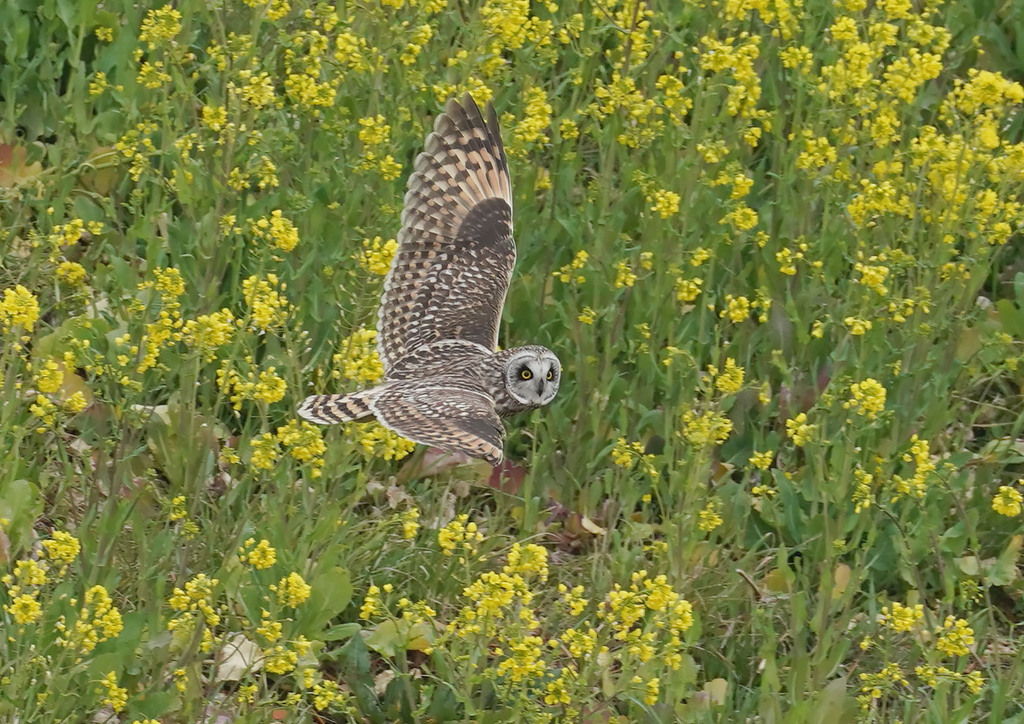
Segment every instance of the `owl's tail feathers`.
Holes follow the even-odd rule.
[[[384,389],[379,387],[347,394],[337,394],[315,395],[307,397],[299,407],[296,413],[301,417],[311,422],[325,425],[352,421],[359,422],[366,422],[376,417],[370,406]]]

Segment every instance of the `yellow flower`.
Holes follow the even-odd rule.
[[[680,197],[677,193],[666,190],[656,190],[653,194],[647,196],[647,201],[651,206],[651,210],[657,212],[661,218],[667,218],[675,214],[679,211]]]
[[[298,656],[297,652],[287,649],[283,646],[277,645],[264,651],[264,667],[269,673],[281,675],[291,671],[296,667],[298,660]]]
[[[726,440],[733,430],[733,423],[725,415],[713,410],[709,410],[701,414],[697,414],[690,410],[686,410],[682,417],[683,426],[682,435],[688,442],[697,447],[704,447],[721,444]]]
[[[705,507],[699,512],[698,528],[702,531],[706,532],[710,532],[721,525],[723,520],[720,514],[721,504],[716,498],[707,503]]]
[[[139,35],[139,40],[148,44],[151,51],[160,45],[173,40],[181,29],[181,13],[170,5],[159,8],[148,11],[142,23]]]
[[[96,585],[86,591],[82,608],[78,612],[74,625],[69,630],[62,615],[59,620],[56,627],[63,635],[56,641],[59,645],[76,651],[82,655],[94,650],[97,644],[118,636],[123,628],[122,617],[119,610],[115,607],[109,594],[104,586]]]
[[[581,250],[575,254],[573,259],[570,263],[563,266],[553,274],[560,282],[568,284],[571,280],[580,285],[585,281],[585,277],[583,273],[579,272],[586,264],[589,258],[588,252]]]
[[[1008,517],[1014,517],[1020,515],[1024,498],[1020,491],[1013,487],[1009,486],[1000,486],[997,493],[992,502],[992,509],[1001,515]]]
[[[879,413],[884,410],[886,402],[886,388],[873,378],[867,378],[863,381],[851,384],[851,398],[844,403],[844,408],[853,409],[860,415],[865,416],[870,420],[876,419]]]
[[[592,325],[596,319],[596,312],[588,306],[584,306],[577,317],[578,321],[585,324]]]
[[[636,467],[651,478],[657,478],[658,471],[653,462],[655,457],[653,454],[647,454],[643,444],[638,441],[629,442],[623,437],[619,437],[611,452],[612,462],[617,466],[629,469]]]
[[[961,656],[969,653],[969,647],[975,643],[974,633],[966,620],[951,616],[947,616],[942,627],[935,632],[938,637],[936,644],[936,649],[949,656]]]
[[[253,467],[257,469],[268,470],[272,468],[278,457],[277,441],[273,434],[269,433],[265,433],[251,441],[252,454],[250,460]]]
[[[658,703],[659,697],[660,680],[657,676],[648,680],[644,685],[644,700],[646,704],[653,706]]]
[[[108,706],[116,712],[120,711],[127,705],[127,689],[117,686],[117,676],[115,672],[111,671],[100,680],[102,688],[100,692],[102,696],[101,703]]]
[[[57,277],[63,282],[69,286],[83,286],[87,277],[87,273],[84,267],[77,262],[63,261],[58,266],[56,270]]]
[[[755,451],[748,461],[756,468],[762,470],[767,470],[774,459],[775,451],[770,450],[761,452]]]
[[[912,607],[903,605],[898,602],[893,602],[891,606],[882,607],[879,617],[880,623],[896,632],[904,632],[912,630],[924,617],[924,605],[918,604]]]
[[[856,282],[871,289],[881,295],[885,295],[888,290],[884,283],[889,275],[889,268],[883,265],[877,264],[872,265],[857,262],[854,267],[861,275]],[[877,257],[872,257],[873,261]]]
[[[301,462],[309,462],[313,468],[312,477],[320,477],[323,461],[322,457],[326,450],[326,446],[323,440],[321,429],[304,421],[292,420],[285,425],[277,429],[277,441],[287,449],[292,458]]]
[[[375,585],[370,585],[360,609],[359,615],[360,619],[369,620],[375,615],[379,613],[383,610],[380,595],[380,588]]]
[[[787,434],[793,441],[796,446],[800,447],[804,445],[813,438],[816,429],[816,425],[806,423],[807,417],[806,413],[799,413],[797,416],[786,421],[786,430]]]
[[[171,509],[168,515],[168,519],[173,522],[174,521],[181,520],[187,517],[186,497],[182,495],[174,497],[171,501]]]
[[[896,493],[892,498],[893,503],[901,495],[913,495],[919,498],[924,496],[929,474],[935,470],[935,463],[931,460],[929,450],[929,442],[920,438],[915,434],[911,436],[911,446],[909,451],[902,456],[902,460],[906,462],[913,462],[915,467],[914,474],[911,478],[904,478],[898,475],[893,475],[893,482]]]
[[[19,327],[26,333],[31,333],[39,317],[40,309],[36,297],[27,289],[20,284],[11,289],[5,289],[3,293],[3,299],[0,303],[0,325],[5,333],[15,327]]]
[[[524,577],[537,576],[542,583],[548,579],[548,553],[546,549],[536,544],[528,544],[524,546],[516,541],[509,552],[507,564],[502,568],[503,572],[509,575],[519,575]]]
[[[267,539],[261,539],[257,544],[253,538],[248,538],[239,550],[240,558],[243,563],[247,563],[257,569],[265,569],[271,567],[276,563],[277,557],[276,551]]]
[[[721,392],[725,394],[734,394],[742,388],[745,372],[744,368],[737,366],[733,358],[728,357],[721,372],[719,372],[712,367],[709,367],[709,371],[715,380],[715,387]]]
[[[242,286],[244,298],[250,309],[250,318],[252,326],[258,330],[267,331],[272,331],[285,324],[292,307],[283,293],[287,286],[279,281],[277,275],[269,273],[264,280],[255,275],[251,276],[242,282]]]
[[[172,79],[170,75],[164,71],[164,65],[162,61],[155,61],[152,63],[146,61],[140,66],[137,78],[137,82],[144,87],[148,89],[157,89]]]
[[[677,278],[675,282],[676,299],[681,302],[686,303],[692,303],[700,294],[703,283],[703,279],[697,278],[689,279]]]
[[[844,319],[844,324],[850,328],[850,334],[854,336],[861,336],[863,335],[872,328],[872,321],[851,316]]]
[[[347,695],[340,687],[336,681],[327,679],[312,686],[314,707],[321,712],[336,703],[344,703],[347,699]]]
[[[383,366],[378,356],[376,345],[377,331],[373,329],[359,328],[339,344],[339,351],[331,358],[335,368],[331,376],[366,385],[374,385],[383,378]]]
[[[35,387],[41,392],[47,394],[52,394],[57,392],[63,383],[64,377],[60,364],[55,359],[48,359],[43,362],[40,370],[36,372],[35,379]]]
[[[65,531],[54,531],[51,539],[42,541],[43,551],[43,556],[51,560],[66,566],[72,562],[79,554],[81,550],[81,546],[79,540]]]
[[[39,620],[42,614],[42,610],[40,604],[33,595],[25,594],[21,594],[16,596],[12,599],[12,603],[4,605],[4,610],[12,616],[16,623],[23,625],[34,623]]]
[[[452,556],[460,546],[463,551],[471,555],[476,553],[478,543],[484,539],[475,522],[468,522],[468,514],[461,514],[438,531],[438,544],[445,555]]]
[[[204,105],[201,112],[202,123],[215,132],[220,132],[227,124],[227,109],[223,106]]]
[[[376,236],[371,239],[365,239],[362,243],[363,249],[358,259],[360,266],[373,274],[383,276],[388,273],[394,256],[397,250],[397,243],[395,239],[382,240],[381,236]]]
[[[270,585],[270,590],[275,591],[281,604],[293,608],[297,607],[303,603],[309,598],[311,591],[311,586],[305,582],[300,574],[293,572],[283,578],[275,585]]]
[[[633,270],[629,262],[624,259],[616,263],[616,277],[613,285],[617,289],[634,286],[637,279],[637,275]]]
[[[229,309],[225,308],[208,315],[202,315],[193,320],[186,321],[182,328],[182,334],[183,340],[187,346],[199,352],[207,362],[213,361],[217,349],[227,344],[233,339],[236,328],[236,319]]]
[[[725,296],[726,308],[721,311],[719,316],[723,318],[727,316],[734,323],[740,323],[749,318],[751,307],[750,302],[747,297],[743,296],[734,297],[731,293]]]
[[[262,217],[254,222],[250,222],[251,231],[257,239],[261,239],[271,242],[276,248],[286,252],[292,251],[300,241],[297,229],[292,221],[284,217],[281,210],[273,210],[270,217]]]
[[[402,536],[406,541],[415,538],[420,527],[419,521],[420,513],[418,509],[414,507],[403,511],[401,515],[402,527]]]

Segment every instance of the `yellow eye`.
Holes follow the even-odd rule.
[[[554,375],[553,370],[549,370],[547,373],[546,377],[547,381],[553,381],[554,377]]]
[[[533,373],[528,369],[523,369],[520,375],[523,380],[528,380],[532,379]]]

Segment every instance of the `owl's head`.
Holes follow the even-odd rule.
[[[537,346],[527,346],[510,351],[505,368],[505,384],[508,394],[515,400],[528,407],[538,407],[550,403],[558,391],[561,373],[561,365],[554,353],[545,347]]]

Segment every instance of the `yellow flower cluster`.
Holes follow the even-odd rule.
[[[855,505],[855,513],[860,513],[871,506],[874,502],[874,476],[858,465],[853,472],[855,484],[851,498]]]
[[[349,423],[344,426],[345,436],[358,444],[365,455],[368,459],[400,460],[406,457],[415,449],[416,443],[407,439],[376,422],[365,423]]]
[[[375,585],[371,584],[368,588],[359,612],[359,617],[364,620],[369,620],[384,611],[385,607],[381,597],[381,588]],[[394,585],[389,583],[384,585],[383,589],[384,593],[391,593]]]
[[[984,679],[980,671],[974,671],[967,673],[956,672],[944,666],[926,665],[915,666],[915,673],[927,686],[936,687],[942,682],[948,682],[952,683],[963,682],[972,694],[979,694],[984,687]]]
[[[729,436],[733,429],[733,423],[723,414],[716,410],[708,410],[702,413],[691,410],[685,410],[682,416],[682,437],[693,446],[701,448],[722,444]]]
[[[479,531],[476,523],[468,520],[468,514],[461,514],[438,531],[438,544],[445,556],[453,556],[457,552],[462,556],[472,557],[476,555],[479,543],[483,541],[483,534]]]
[[[629,442],[625,437],[619,437],[611,452],[612,461],[615,465],[629,470],[636,469],[653,479],[658,477],[658,471],[654,463],[655,455],[646,453],[643,445],[637,441]]]
[[[390,127],[382,116],[359,118],[360,129],[358,135],[363,145],[363,157],[355,169],[365,172],[375,170],[379,172],[383,180],[388,181],[396,179],[401,175],[402,165],[396,161],[390,153],[383,153],[389,143]]]
[[[80,656],[91,652],[97,644],[118,636],[124,627],[121,614],[104,586],[96,585],[86,591],[82,606],[77,615],[73,624],[69,627],[65,616],[61,616],[54,626],[62,634],[57,640],[58,645],[74,651]],[[76,605],[76,601],[72,598],[71,605]]]
[[[699,512],[698,519],[698,528],[704,532],[711,532],[722,524],[723,520],[720,514],[721,508],[721,502],[715,498],[707,503],[703,509]]]
[[[411,540],[416,537],[420,527],[419,519],[420,517],[420,512],[418,508],[413,507],[403,511],[401,515],[402,533],[402,537],[406,540]]]
[[[575,253],[573,260],[570,263],[563,266],[552,275],[561,282],[567,284],[571,281],[581,285],[587,279],[581,270],[585,267],[589,258],[588,252],[581,250]]]
[[[524,118],[513,128],[508,147],[509,153],[515,155],[523,155],[532,147],[546,143],[548,139],[546,131],[551,124],[551,118],[553,109],[543,88],[531,85],[522,92],[522,101],[524,105]]]
[[[884,606],[878,617],[879,622],[888,628],[896,632],[905,632],[910,631],[922,621],[924,614],[924,605],[905,606],[896,601],[889,606]]]
[[[233,340],[237,325],[237,320],[229,309],[225,308],[217,312],[185,321],[182,327],[182,338],[185,344],[199,353],[205,361],[210,362],[214,360],[218,349],[228,344]]]
[[[286,284],[280,282],[276,274],[269,273],[264,280],[255,275],[249,277],[242,282],[243,295],[248,308],[248,317],[249,323],[254,329],[266,332],[272,332],[285,324],[293,307],[284,295]]]
[[[786,433],[793,441],[797,447],[802,447],[812,440],[816,432],[816,425],[807,423],[807,417],[806,413],[800,413],[793,418],[786,420]]]
[[[661,189],[653,191],[653,194],[647,196],[647,203],[651,205],[651,210],[657,213],[663,219],[674,215],[679,212],[680,198],[679,194],[672,191]]]
[[[300,241],[297,229],[292,221],[282,215],[282,210],[273,210],[270,217],[262,217],[254,222],[250,222],[250,228],[255,238],[269,242],[276,248],[286,252],[292,251]]]
[[[359,265],[369,272],[376,275],[385,276],[389,270],[398,245],[395,239],[382,240],[381,236],[376,236],[371,239],[364,239],[362,243],[363,248],[358,258]]]
[[[250,462],[255,469],[262,470],[272,469],[279,458],[282,449],[296,461],[310,464],[310,478],[315,479],[321,477],[324,463],[323,458],[326,448],[320,428],[307,422],[293,419],[283,426],[277,428],[276,434],[267,432],[252,440],[250,444],[252,451]]]
[[[879,673],[861,673],[859,677],[861,682],[861,693],[858,697],[863,709],[868,709],[871,705],[872,700],[879,699],[888,694],[896,692],[898,686],[905,686],[909,685],[899,665],[895,663],[890,663],[885,665]]]
[[[142,22],[139,35],[139,41],[147,43],[151,51],[162,45],[171,44],[181,29],[181,13],[170,5],[166,5],[160,8],[149,10]]]
[[[219,625],[221,617],[214,607],[214,591],[219,583],[219,579],[212,579],[201,572],[185,583],[184,588],[175,588],[168,602],[171,609],[176,613],[168,620],[167,629],[173,633],[174,639],[181,647],[187,646],[193,639],[197,630],[201,630],[200,649],[204,652],[212,651],[214,640],[212,629]]]
[[[264,404],[272,404],[284,398],[287,388],[286,382],[277,373],[275,366],[271,366],[257,374],[251,370],[247,372],[244,379],[237,369],[231,366],[231,360],[225,359],[216,372],[217,383],[221,392],[227,395],[235,410],[240,410],[244,400],[251,400]]]
[[[40,310],[37,298],[26,288],[19,284],[12,289],[8,288],[3,290],[3,297],[0,301],[0,327],[5,334],[15,329],[25,334],[21,341],[27,341],[27,335],[32,332],[39,318]]]
[[[876,380],[870,377],[861,382],[851,384],[851,398],[842,404],[845,409],[853,409],[860,415],[870,420],[876,419],[880,413],[884,411],[886,400],[886,388]]]
[[[993,498],[992,503],[992,509],[999,514],[1008,517],[1014,517],[1020,515],[1022,510],[1022,503],[1024,503],[1024,496],[1017,488],[1010,486],[1000,486],[997,493]],[[1020,480],[1017,484],[1021,484]]]
[[[773,461],[776,453],[772,450],[768,450],[766,451],[755,451],[750,457],[748,462],[756,468],[760,470],[767,470]]]
[[[937,638],[935,645],[937,650],[948,656],[961,656],[966,655],[970,652],[970,648],[975,642],[973,629],[969,626],[967,621],[953,616],[947,616],[942,627],[935,631]]]
[[[675,280],[675,287],[676,299],[680,302],[687,304],[693,303],[701,293],[703,284],[703,279],[697,278],[687,278],[677,277]]]
[[[890,502],[894,502],[903,496],[912,495],[918,498],[923,497],[926,490],[928,477],[937,468],[929,453],[929,443],[914,434],[911,438],[910,450],[902,455],[902,461],[914,463],[914,475],[907,479],[897,475],[893,476],[893,484],[894,492]]]
[[[266,569],[274,565],[277,560],[277,556],[275,548],[266,539],[262,539],[257,543],[254,538],[249,537],[238,550],[239,559],[243,564],[247,564],[256,569]]]
[[[709,375],[714,379],[714,384],[717,390],[726,395],[735,394],[741,390],[744,382],[745,372],[744,368],[737,365],[733,358],[727,357],[721,371],[711,365],[708,368]]]
[[[333,379],[341,379],[367,386],[375,384],[383,378],[383,366],[378,356],[376,347],[377,331],[373,329],[359,328],[339,343],[339,351],[332,358],[333,368],[332,375]]]
[[[293,572],[283,578],[276,584],[270,585],[270,590],[276,593],[279,601],[283,605],[292,608],[296,608],[306,601],[309,597],[312,589],[310,585],[306,583],[300,574]]]

